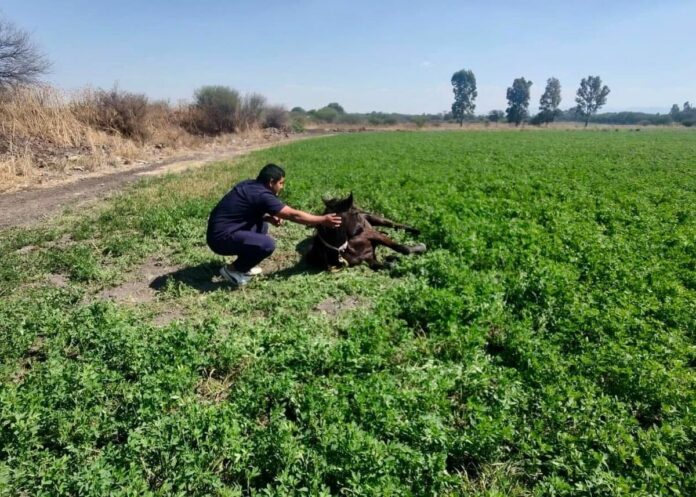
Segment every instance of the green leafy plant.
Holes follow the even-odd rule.
[[[688,129],[634,133],[567,132],[361,133],[294,143],[188,173],[146,181],[78,219],[67,218],[51,230],[39,228],[5,231],[0,242],[0,368],[0,495],[482,495],[692,495],[696,491],[694,438],[696,293],[695,141]],[[208,211],[232,183],[254,175],[266,161],[289,165],[284,201],[303,209],[319,211],[323,193],[353,191],[360,207],[417,225],[430,251],[418,257],[400,259],[389,273],[357,268],[337,273],[315,273],[298,264],[297,245],[308,236],[304,228],[291,224],[273,232],[279,242],[272,269],[241,291],[232,291],[214,278],[221,262],[203,244]],[[106,291],[136,282],[144,267],[157,267],[166,281],[144,302],[112,301]],[[392,233],[398,240],[411,241],[410,234]]]

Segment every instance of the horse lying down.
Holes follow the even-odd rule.
[[[322,199],[326,207],[324,213],[335,213],[341,217],[342,223],[339,228],[318,227],[307,256],[308,262],[319,267],[326,269],[357,266],[365,261],[373,270],[381,269],[387,266],[376,259],[376,246],[383,245],[399,253],[407,255],[426,252],[426,246],[422,243],[412,246],[402,245],[389,238],[385,233],[375,230],[373,226],[382,226],[403,229],[412,234],[418,235],[420,231],[413,227],[395,222],[360,210],[354,206],[352,192],[346,199]]]

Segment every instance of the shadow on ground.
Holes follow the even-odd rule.
[[[207,262],[198,265],[181,268],[169,273],[156,277],[149,285],[154,291],[162,291],[170,281],[177,282],[195,289],[202,293],[212,292],[222,288],[230,287],[231,285],[219,279],[218,274],[220,264],[215,262]]]
[[[220,261],[210,261],[193,266],[184,267],[157,277],[148,286],[155,291],[163,291],[170,281],[176,282],[195,289],[202,293],[214,292],[222,288],[236,288],[219,277]],[[291,266],[275,269],[271,268],[269,272],[265,274],[263,278],[278,279],[283,279],[302,274],[319,274],[322,270],[309,265],[304,257],[311,242],[311,237],[298,243],[295,249],[301,256],[298,262]]]

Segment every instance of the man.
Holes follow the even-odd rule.
[[[256,180],[245,180],[234,186],[221,200],[210,214],[207,231],[207,242],[212,251],[223,256],[237,255],[237,259],[233,263],[221,268],[220,273],[225,280],[238,286],[246,285],[251,277],[263,272],[257,265],[275,251],[275,241],[268,234],[268,222],[278,227],[284,219],[301,224],[312,226],[340,227],[341,218],[333,213],[319,216],[291,208],[276,198],[285,186],[285,170],[274,164],[268,164],[261,169]]]

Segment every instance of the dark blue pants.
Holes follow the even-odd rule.
[[[239,230],[218,239],[208,240],[209,247],[216,253],[225,256],[237,255],[238,256],[233,265],[234,269],[241,272],[246,272],[258,264],[273,253],[275,249],[275,241],[268,234],[268,223],[260,223],[255,226],[253,230]]]

